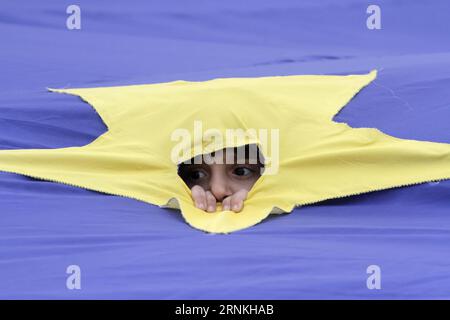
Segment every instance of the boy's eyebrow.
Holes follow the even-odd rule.
[[[191,164],[182,163],[179,165],[179,169],[189,169],[194,168],[192,169],[199,168],[206,168],[210,167],[208,165],[204,163],[198,164],[191,163]]]

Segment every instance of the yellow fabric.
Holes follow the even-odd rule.
[[[303,205],[329,199],[400,186],[450,178],[450,145],[394,138],[372,128],[352,128],[345,124],[332,121],[333,116],[362,88],[370,83],[376,76],[376,70],[364,75],[332,76],[316,75],[218,79],[201,82],[176,81],[168,83],[131,86],[77,89],[51,90],[79,96],[94,107],[108,127],[108,131],[86,146],[46,150],[0,150],[0,170],[12,172],[136,199],[160,206],[180,208],[183,216],[190,225],[201,230],[217,233],[226,233],[249,227],[263,220],[271,213],[291,212],[296,205]],[[179,127],[193,131],[194,120],[202,121],[203,129],[216,128],[223,131],[227,128],[279,128],[279,174],[262,176],[250,191],[241,213],[226,211],[208,213],[194,207],[188,188],[177,174],[177,166],[170,157],[174,142],[170,140],[172,132]],[[251,136],[245,143],[260,143],[263,150],[271,150],[269,143]],[[205,141],[197,139],[189,146],[193,152],[199,144],[205,146]],[[238,146],[237,142],[221,147]]]

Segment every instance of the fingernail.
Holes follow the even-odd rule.
[[[223,208],[224,211],[230,210],[230,207],[227,205],[226,204]]]
[[[202,203],[198,203],[197,206],[198,208],[204,210],[205,207],[204,206]]]
[[[208,209],[208,211],[213,212],[214,211],[214,207],[213,206],[209,206]]]
[[[240,202],[234,205],[233,207],[233,211],[239,211],[242,206],[242,201],[240,201]]]

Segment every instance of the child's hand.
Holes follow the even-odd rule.
[[[205,210],[209,212],[215,212],[217,203],[216,199],[213,194],[209,191],[205,191],[201,186],[194,185],[191,190],[193,199],[196,207],[202,210]],[[231,210],[237,213],[241,211],[243,207],[243,202],[247,197],[248,191],[245,189],[243,189],[227,197],[222,200],[222,206],[224,211]]]

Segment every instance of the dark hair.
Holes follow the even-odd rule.
[[[244,159],[254,159],[254,156],[256,156],[256,164],[263,168],[265,163],[264,157],[257,144],[248,144],[240,147],[228,148],[229,149],[233,149],[235,162],[237,156],[239,153],[238,149],[240,149],[241,154],[244,153]],[[196,159],[202,160],[204,155],[199,155],[179,164],[178,167],[178,173],[180,173],[180,169],[184,167],[189,165],[194,164]],[[214,157],[216,152],[212,152],[210,156]],[[203,161],[197,161],[201,163]],[[224,151],[227,152],[227,149]]]

